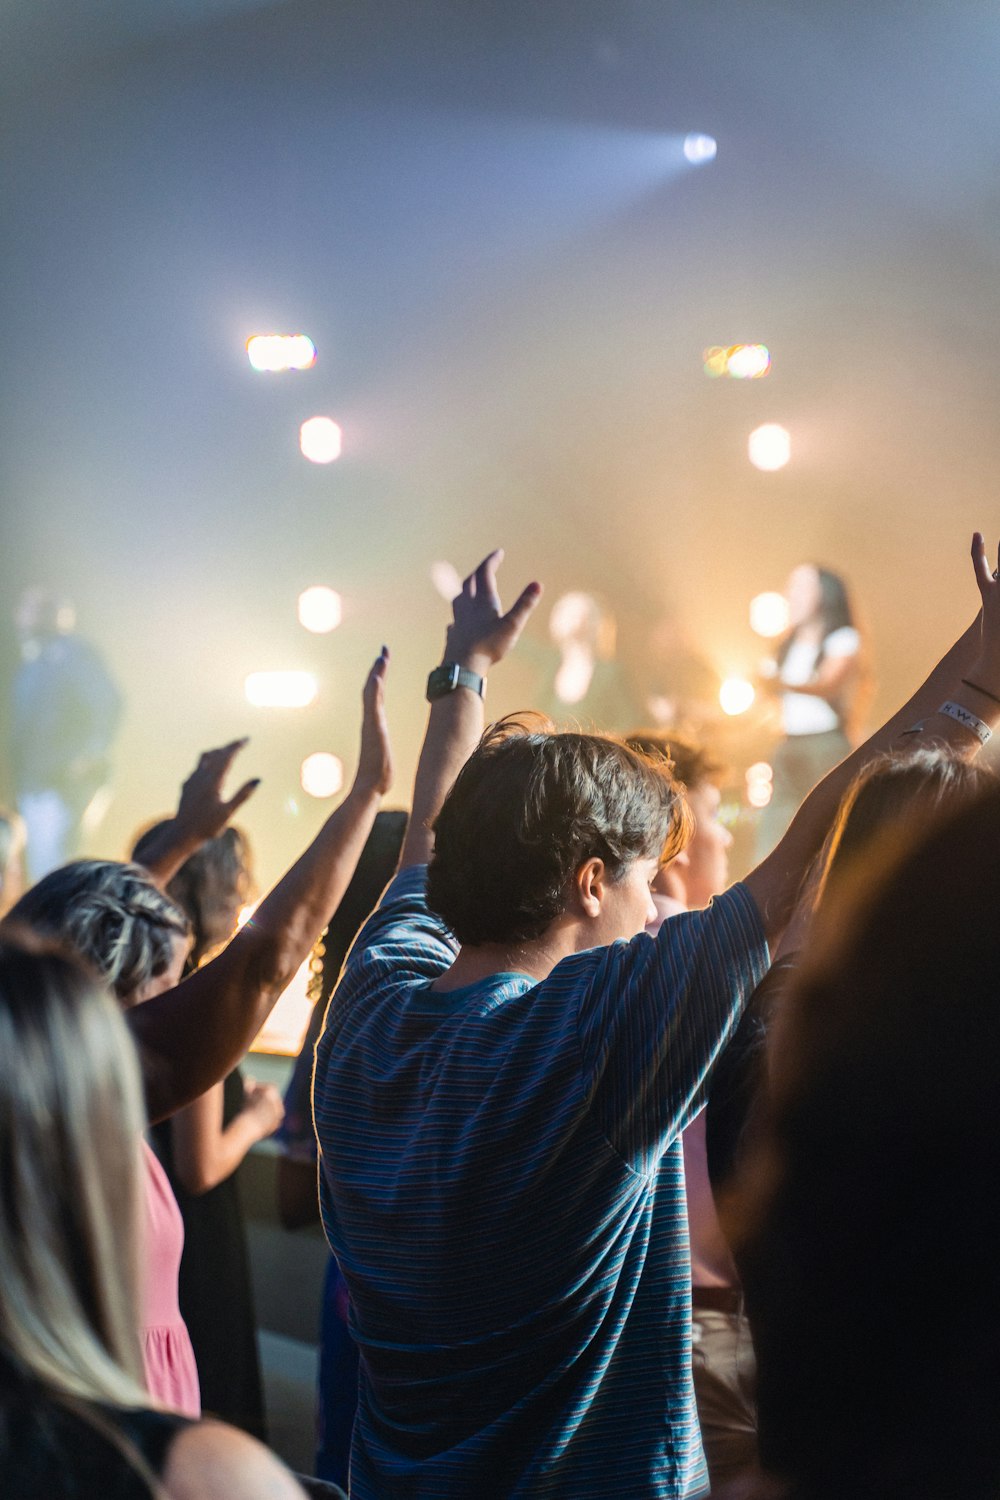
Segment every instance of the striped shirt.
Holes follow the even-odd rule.
[[[739,884],[705,910],[673,918],[659,933],[569,956],[542,983],[512,972],[442,994],[429,988],[458,951],[453,938],[426,906],[423,866],[397,876],[351,952],[318,1046],[314,1092],[324,1226],[348,1284],[363,1369],[352,1461],[351,1497],[603,1497],[675,1500],[707,1488],[690,1374],[690,1284],[680,1131],[701,1105],[705,1076],[767,964],[767,947],[752,898]]]

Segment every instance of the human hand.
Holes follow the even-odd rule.
[[[997,576],[1000,569],[1000,551],[998,555],[997,571],[991,571],[982,534],[977,532],[973,535],[971,553],[974,571],[982,603],[980,622],[980,654],[970,673],[974,680],[993,694],[1000,695],[1000,581]]]
[[[496,573],[504,554],[502,549],[496,549],[464,580],[461,593],[453,601],[454,620],[447,630],[446,658],[483,675],[513,648],[541,595],[543,587],[537,582],[529,583],[510,609],[504,614],[496,585]]]
[[[283,1121],[285,1112],[282,1096],[272,1084],[258,1082],[252,1078],[246,1077],[244,1081],[244,1100],[243,1109],[253,1120],[260,1133],[256,1139],[263,1139],[273,1133]]]
[[[384,686],[389,660],[389,647],[384,647],[370,670],[363,689],[363,714],[360,751],[355,786],[362,790],[383,794],[391,788],[393,772],[392,754],[384,703]]]
[[[201,843],[218,836],[226,827],[236,812],[248,799],[261,783],[258,777],[243,784],[231,799],[226,800],[222,794],[222,784],[239,751],[249,742],[246,737],[222,747],[204,752],[193,771],[182,786],[175,821],[184,834]]]

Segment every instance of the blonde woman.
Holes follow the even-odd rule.
[[[193,1422],[152,1404],[143,1386],[143,1365],[136,1333],[142,1174],[138,1144],[145,1124],[139,1069],[125,1023],[111,995],[75,960],[6,923],[0,938],[0,1151],[4,1185],[0,1205],[0,1491],[7,1500],[33,1500],[106,1494],[120,1500],[207,1500],[222,1493],[252,1500],[301,1500],[303,1490],[268,1451],[251,1438],[218,1422]]]

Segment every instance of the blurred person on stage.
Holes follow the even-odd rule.
[[[76,855],[86,815],[110,784],[110,752],[121,715],[120,694],[98,650],[77,633],[74,605],[47,590],[35,587],[24,591],[14,611],[21,658],[12,687],[11,728],[15,799],[26,830],[27,876],[32,883]]]
[[[761,818],[757,855],[759,859],[772,850],[805,796],[820,779],[849,753],[856,724],[863,710],[870,679],[865,658],[864,643],[844,580],[838,574],[810,562],[795,567],[787,580],[788,627],[773,658],[762,665],[760,685],[779,700],[782,736],[773,757],[774,793]]]

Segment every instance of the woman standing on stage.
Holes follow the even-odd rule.
[[[773,795],[760,820],[758,859],[773,849],[803,799],[820,778],[850,751],[853,725],[859,716],[861,690],[868,682],[862,640],[843,579],[834,572],[807,562],[794,568],[787,581],[788,627],[775,656],[761,671],[765,689],[780,697],[782,737],[773,757]]]

